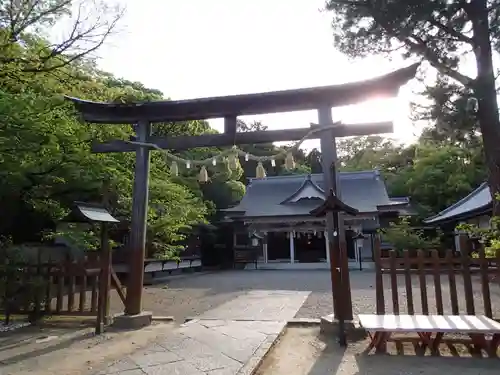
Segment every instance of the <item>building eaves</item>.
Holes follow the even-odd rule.
[[[488,184],[486,182],[482,184],[468,195],[443,210],[437,214],[424,220],[424,223],[429,224],[435,224],[452,221],[462,218],[468,215],[483,212],[492,204],[492,199]]]

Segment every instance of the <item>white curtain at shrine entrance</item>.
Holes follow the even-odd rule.
[[[270,222],[253,223],[252,230],[262,234],[260,261],[261,268],[278,269],[329,269],[333,249],[329,249],[329,245],[324,224],[310,221],[293,223],[286,229],[287,222],[280,223]],[[359,269],[361,263],[364,268],[369,268],[372,261],[372,248],[370,235],[366,234],[364,239],[354,240],[350,245],[350,252],[349,267],[353,269]],[[374,218],[358,218],[345,222],[345,230],[351,230],[357,233],[361,231],[366,220],[374,221]]]

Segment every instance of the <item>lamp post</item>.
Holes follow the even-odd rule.
[[[101,252],[99,276],[99,282],[98,307],[95,330],[95,334],[101,334],[104,330],[104,325],[109,323],[110,319],[110,298],[111,278],[112,256],[111,250],[109,242],[108,229],[109,224],[120,222],[111,215],[104,205],[88,203],[76,201],[75,206],[66,221],[96,224],[100,224],[100,242]]]
[[[358,232],[353,238],[355,247],[356,255],[358,262],[360,272],[363,268],[362,267],[362,259],[361,252],[365,238],[361,232]]]

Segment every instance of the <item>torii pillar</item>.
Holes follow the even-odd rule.
[[[330,263],[329,263],[331,274],[332,292],[334,312],[330,318],[331,322],[323,322],[326,318],[322,318],[323,325],[326,323],[333,326],[334,320],[338,325],[338,337],[340,345],[345,346],[347,345],[345,329],[345,321],[352,322],[352,303],[346,303],[351,301],[350,290],[349,279],[348,269],[346,269],[344,259],[347,260],[345,241],[345,235],[341,235],[343,229],[341,213],[352,215],[358,214],[358,210],[348,205],[341,201],[335,191],[335,187],[336,183],[333,183],[334,187],[330,188],[323,204],[310,212],[311,215],[318,217],[326,217],[327,226],[328,248]],[[331,168],[325,169],[325,178],[334,176],[331,181],[335,181],[336,175],[334,164]],[[325,180],[325,185],[328,185]]]

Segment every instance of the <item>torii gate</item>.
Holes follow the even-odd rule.
[[[253,94],[174,101],[165,101],[119,104],[92,102],[69,97],[86,122],[90,123],[113,124],[136,124],[136,142],[154,144],[163,149],[178,151],[199,147],[215,147],[300,140],[312,129],[308,128],[247,132],[237,132],[236,121],[238,116],[309,110],[317,110],[319,126],[333,125],[331,108],[359,103],[375,97],[380,98],[395,97],[401,87],[414,77],[419,64],[415,64],[374,79],[345,84]],[[142,310],[142,298],[148,201],[148,187],[151,147],[138,145],[119,140],[94,144],[92,150],[97,153],[120,152],[136,152],[131,225],[129,271],[124,316],[130,320],[130,327],[146,324],[152,320],[145,319]],[[336,137],[358,136],[393,132],[392,122],[360,124],[353,126],[342,124],[321,132],[322,165],[325,178],[325,191],[333,190],[339,199],[336,167],[337,155],[335,141]],[[334,273],[340,269],[343,302],[341,310],[333,289],[334,313],[338,319],[349,320],[353,318],[347,255],[339,253],[346,251],[343,221],[338,219],[339,212],[327,214],[327,230],[329,242],[335,244],[330,249],[332,281],[335,277]],[[210,119],[224,117],[224,134],[206,134],[195,136],[159,137],[151,136],[151,123]]]

